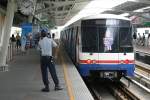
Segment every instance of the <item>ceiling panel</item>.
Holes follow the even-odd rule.
[[[55,24],[59,26],[62,25],[63,25],[81,10],[91,1],[93,0],[40,0],[42,1],[38,0],[39,5],[40,4],[44,4],[45,5],[41,8],[36,10],[35,13],[36,15],[39,14],[45,15],[41,13],[46,13],[50,15],[48,16],[55,16],[53,17],[55,18],[50,20],[55,20],[56,23]]]

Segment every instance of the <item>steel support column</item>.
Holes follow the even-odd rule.
[[[2,40],[2,45],[0,53],[0,67],[6,66],[6,58],[8,49],[10,34],[12,25],[14,16],[14,13],[16,9],[16,4],[15,0],[8,0],[7,8],[6,12],[7,10],[4,24],[4,30],[2,34],[3,34],[2,37],[3,35]]]

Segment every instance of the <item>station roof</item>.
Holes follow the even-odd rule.
[[[29,9],[33,8],[34,10],[34,14],[32,11],[32,13],[35,17],[41,21],[45,22],[49,22],[49,23],[54,25],[55,26],[61,26],[63,25],[74,16],[78,13],[84,8],[91,2],[95,0],[17,0],[19,14],[20,12],[24,15],[27,16],[30,14],[27,14],[22,11],[22,7],[25,6],[27,10],[29,7]],[[118,1],[123,1],[123,2],[119,4],[114,6],[115,7],[105,8],[106,9],[102,8],[101,7],[103,5],[99,4],[100,8],[103,9],[104,9],[101,13],[112,14],[118,14],[116,15],[127,14],[125,15],[129,17],[134,16],[139,16],[146,19],[150,19],[150,1],[148,0],[110,0],[115,2]],[[0,4],[6,7],[6,4],[8,0],[0,0]],[[99,1],[110,1],[108,0],[96,0]]]
[[[35,14],[43,13],[41,14],[49,17],[46,17],[53,20],[54,20],[56,25],[60,26],[63,25],[75,15],[87,5],[91,0],[41,0],[41,1],[39,0],[39,3],[43,5],[43,8],[39,9],[36,10]]]

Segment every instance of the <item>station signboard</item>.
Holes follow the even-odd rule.
[[[142,24],[146,27],[150,27],[150,22],[145,22]]]
[[[22,31],[21,35],[24,36],[26,36],[30,33],[32,33],[32,23],[24,23],[21,25]]]

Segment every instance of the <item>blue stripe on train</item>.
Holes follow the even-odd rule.
[[[134,76],[134,71],[135,69],[134,64],[117,64],[119,65],[115,64],[110,64],[112,65],[108,64],[110,65],[106,64],[80,64],[79,67],[79,71],[82,77],[83,76],[89,76],[90,72],[89,74],[90,70],[115,70],[122,71],[120,70],[125,71],[126,71],[126,76]]]

